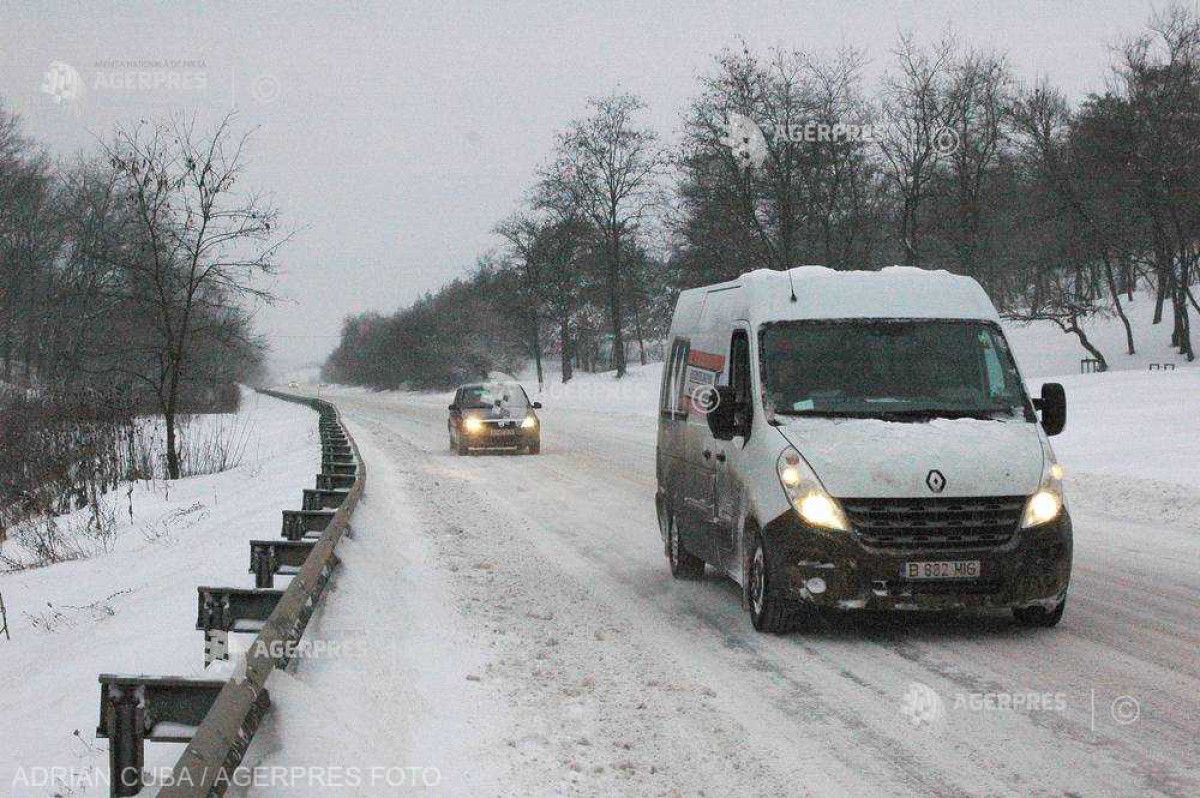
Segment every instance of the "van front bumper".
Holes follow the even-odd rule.
[[[948,610],[972,608],[1056,607],[1065,596],[1070,577],[1072,557],[1072,526],[1065,507],[1057,520],[1038,527],[1017,531],[1011,542],[1001,547],[938,549],[925,548],[879,549],[863,546],[855,532],[837,532],[809,527],[791,510],[768,524],[762,532],[773,562],[772,578],[784,585],[789,598],[817,606],[841,609],[912,610]],[[905,576],[906,563],[931,561],[980,561],[980,577],[972,579],[909,580]]]

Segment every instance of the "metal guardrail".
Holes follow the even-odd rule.
[[[337,564],[336,545],[349,528],[350,519],[365,487],[366,469],[353,439],[343,430],[335,406],[318,399],[262,390],[258,391],[275,398],[309,405],[319,412],[323,453],[322,472],[317,478],[317,491],[305,491],[305,504],[333,505],[336,491],[337,506],[318,528],[307,524],[317,514],[308,510],[302,542],[284,544],[276,551],[261,541],[251,542],[251,569],[256,575],[256,589],[199,588],[200,627],[206,630],[206,665],[210,649],[210,625],[220,626],[237,612],[229,596],[269,594],[273,605],[246,655],[244,670],[215,690],[212,683],[172,677],[102,675],[101,734],[110,738],[110,795],[115,796],[137,795],[142,787],[142,746],[144,740],[187,740],[187,746],[158,794],[160,798],[197,798],[223,795],[237,778],[237,770],[270,703],[266,683],[273,670],[286,668]],[[165,727],[177,731],[182,720],[201,711],[203,719],[190,735],[172,736],[161,733]],[[281,594],[270,589],[270,580],[281,566],[289,566],[294,578]],[[281,550],[308,550],[297,573],[294,561]],[[288,511],[284,511],[284,534],[288,533]],[[156,733],[155,721],[164,723]],[[179,709],[183,719],[172,716]]]
[[[349,521],[365,487],[366,469],[353,440],[340,426],[336,409],[329,402],[263,390],[265,394],[280,399],[308,404],[320,413],[324,440],[344,437],[352,452],[357,468],[354,482],[295,578],[288,586],[247,653],[245,675],[228,682],[174,768],[176,786],[163,788],[159,798],[193,798],[197,796],[222,796],[232,781],[233,774],[249,746],[258,718],[259,695],[265,692],[267,679],[275,668],[287,668],[293,645],[299,641],[337,563],[335,547],[349,526]],[[186,774],[191,784],[182,785],[179,777]],[[331,434],[335,426],[343,435]]]

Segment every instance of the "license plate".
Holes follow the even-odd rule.
[[[969,579],[975,579],[980,576],[981,564],[977,559],[969,561],[934,561],[906,562],[901,576],[910,580]]]

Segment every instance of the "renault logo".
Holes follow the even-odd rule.
[[[926,482],[929,489],[935,493],[941,493],[946,485],[946,480],[942,473],[935,469],[929,471],[927,475]]]

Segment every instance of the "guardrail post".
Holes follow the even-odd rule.
[[[144,762],[144,713],[142,688],[134,688],[117,685],[106,685],[110,710],[106,715],[108,725],[110,778],[110,796],[117,798],[137,795],[142,789],[142,770]]]
[[[267,546],[255,545],[251,543],[251,569],[255,575],[255,588],[273,588],[274,575],[278,568],[278,564],[274,548]]]
[[[228,638],[230,622],[228,616],[230,607],[228,594],[221,596],[219,600],[213,593],[201,590],[199,594],[199,621],[197,625],[204,631],[204,664],[206,668],[218,659],[228,660]]]

